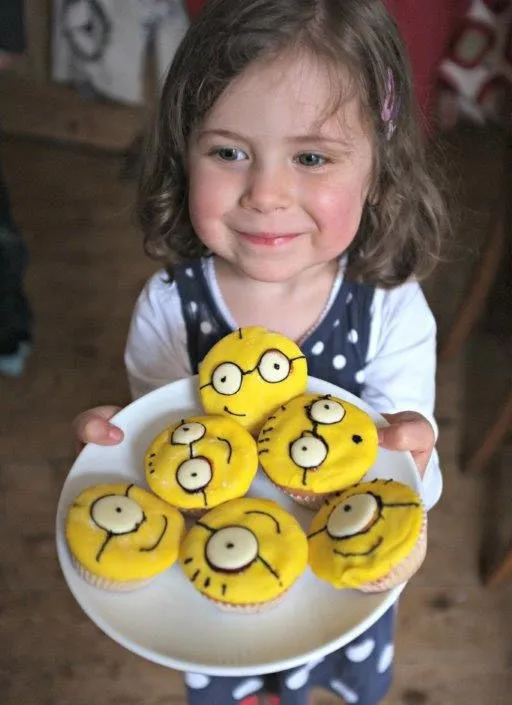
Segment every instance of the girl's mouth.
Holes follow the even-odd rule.
[[[270,233],[266,232],[254,233],[239,232],[238,234],[246,241],[252,244],[265,247],[281,247],[290,243],[300,235],[291,233],[282,234]]]

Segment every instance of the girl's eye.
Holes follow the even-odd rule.
[[[236,148],[226,147],[216,149],[215,152],[219,158],[225,161],[241,161],[247,159],[247,155],[243,151]]]
[[[315,153],[304,153],[297,156],[297,160],[302,166],[311,167],[317,167],[324,166],[328,162],[327,158],[319,154]]]

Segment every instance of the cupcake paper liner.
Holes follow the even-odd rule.
[[[420,568],[425,558],[427,549],[427,515],[425,511],[421,532],[414,547],[407,557],[391,570],[388,574],[377,580],[361,585],[357,589],[361,591],[370,593],[388,590],[404,582],[413,576]]]
[[[151,582],[153,578],[127,581],[120,581],[111,579],[96,575],[83,566],[74,556],[70,556],[73,566],[82,579],[95,587],[110,591],[117,591],[128,592],[143,587]]]

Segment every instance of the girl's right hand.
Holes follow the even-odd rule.
[[[100,445],[114,445],[119,443],[124,439],[124,434],[122,430],[110,422],[110,419],[121,410],[121,407],[111,405],[95,407],[80,414],[75,418],[73,424],[79,445],[79,451],[87,443],[94,443]]]

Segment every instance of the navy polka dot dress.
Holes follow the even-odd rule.
[[[390,686],[393,649],[394,608],[390,608],[372,627],[353,642],[334,653],[299,668],[266,676],[240,677],[210,677],[203,674],[188,673],[185,678],[188,694],[187,705],[251,705],[257,693],[272,692],[279,696],[280,705],[308,705],[310,689],[322,687],[339,696],[346,704],[375,705],[383,698]],[[328,311],[321,322],[300,346],[308,361],[309,374],[334,384],[360,397],[365,379],[365,364],[368,347],[371,321],[370,310],[374,293],[373,287],[358,283],[343,281]],[[187,334],[188,351],[193,374],[197,374],[199,364],[212,347],[232,330],[218,309],[204,274],[202,260],[197,260],[173,270],[172,277],[178,287]]]
[[[364,383],[364,371],[370,331],[370,308],[373,298],[374,288],[366,285],[344,281],[341,286],[329,310],[318,327],[300,346],[307,358],[309,374],[337,385],[359,397]],[[188,350],[193,374],[197,373],[199,363],[217,342],[233,330],[218,310],[204,274],[202,264],[200,260],[174,270],[172,276],[178,286],[187,333]]]

